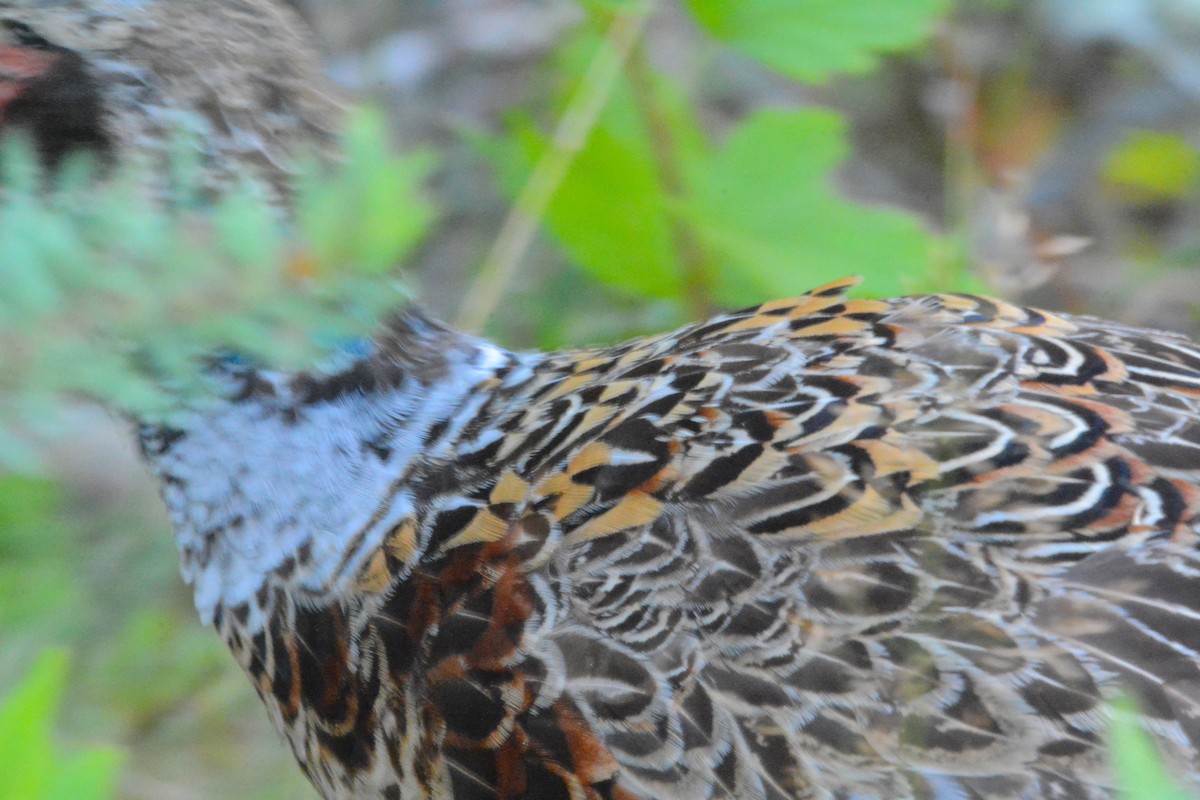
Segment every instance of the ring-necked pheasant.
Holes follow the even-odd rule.
[[[105,160],[135,154],[164,156],[179,131],[190,132],[199,148],[205,187],[219,191],[235,176],[254,174],[285,194],[297,158],[307,149],[330,152],[343,122],[344,108],[324,77],[305,28],[292,11],[274,0],[208,0],[194,3],[171,0],[54,0],[0,0],[0,125],[29,131],[47,165],[55,166],[63,156],[78,149],[91,150]]]
[[[1181,337],[961,295],[848,301],[847,282],[603,350],[517,354],[410,314],[398,317],[367,359],[336,375],[231,371],[228,402],[171,430],[145,430],[143,447],[161,481],[200,613],[227,641],[314,784],[326,798],[623,798],[1099,798],[1113,795],[1104,742],[1108,697],[1129,691],[1175,771],[1200,781],[1200,346]]]

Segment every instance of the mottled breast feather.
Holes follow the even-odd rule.
[[[655,337],[597,350],[526,356],[479,349],[460,333],[423,327],[421,379],[376,379],[407,347],[403,325],[366,372],[376,378],[309,395],[325,406],[428,393],[469,361],[479,378],[392,423],[381,413],[359,435],[374,462],[353,469],[387,474],[353,536],[337,533],[345,565],[302,594],[295,586],[327,532],[308,528],[286,561],[263,571],[255,596],[217,605],[216,621],[314,782],[327,798],[661,798],[1109,798],[1113,791],[1103,744],[1110,696],[1131,693],[1173,770],[1200,781],[1200,557],[1200,347],[1185,338],[959,294],[851,301],[849,280]],[[158,456],[183,503],[195,478],[185,432]],[[310,409],[280,393],[278,412],[305,426]],[[175,516],[182,531],[196,526],[194,511]]]

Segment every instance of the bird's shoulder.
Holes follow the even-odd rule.
[[[1194,516],[1195,453],[1200,452],[1200,348],[1183,337],[1051,313],[969,295],[929,295],[885,300],[847,299],[847,279],[800,296],[722,315],[663,336],[640,339],[609,348],[552,354],[495,405],[486,452],[470,451],[465,460],[484,467],[458,472],[479,477],[465,489],[481,512],[440,541],[445,548],[496,537],[518,512],[559,538],[582,542],[632,528],[645,529],[664,515],[719,512],[724,522],[768,539],[839,539],[925,527],[980,534],[998,540],[1026,533],[1029,540],[1089,534],[1108,538],[1140,521],[1169,528]]]

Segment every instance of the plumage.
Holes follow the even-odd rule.
[[[220,192],[238,175],[255,175],[286,196],[296,160],[307,151],[331,153],[342,125],[344,106],[323,76],[318,58],[302,23],[289,8],[271,0],[207,0],[201,3],[170,0],[0,0],[0,121],[6,127],[29,131],[47,163],[54,165],[67,153],[89,149],[105,160],[147,155],[162,160],[180,134],[189,134],[197,147],[205,187]]]
[[[145,429],[143,441],[175,523],[185,576],[194,583],[198,607],[229,645],[314,784],[325,798],[688,798],[1102,798],[1114,793],[1104,742],[1110,697],[1130,692],[1174,771],[1200,781],[1200,557],[1200,346],[1182,337],[964,295],[847,300],[851,280],[608,349],[516,354],[408,313],[395,319],[370,356],[338,374],[286,374],[231,368],[226,401],[169,429]]]
[[[142,446],[160,481],[201,618],[219,630],[314,785],[329,800],[580,798],[1104,798],[1114,793],[1103,741],[1110,697],[1129,692],[1173,770],[1193,783],[1200,780],[1200,572],[1200,346],[1181,337],[962,295],[850,301],[847,282],[607,349],[517,354],[409,313],[396,317],[369,356],[340,373],[292,375],[226,365],[227,397],[170,428],[143,428]],[[108,160],[165,152],[174,125],[195,131],[208,187],[218,190],[247,168],[283,193],[300,149],[331,147],[342,118],[301,26],[284,7],[264,0],[0,0],[0,122],[31,131],[47,164],[85,148]]]

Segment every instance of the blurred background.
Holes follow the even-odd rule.
[[[637,281],[656,269],[634,224],[628,240],[592,241],[575,229],[568,209],[552,210],[484,328],[509,348],[546,348],[603,343],[680,324],[711,306],[800,292],[849,272],[864,272],[882,291],[975,288],[1024,303],[1200,334],[1200,3],[1188,0],[948,0],[922,40],[813,84],[713,39],[678,2],[661,0],[647,23],[629,70],[671,81],[663,114],[687,114],[717,148],[750,115],[763,109],[828,108],[844,115],[849,151],[828,180],[844,198],[909,213],[939,246],[929,268],[917,273],[906,258],[864,244],[861,267],[799,258],[791,269],[766,258],[770,271],[701,297]],[[133,455],[126,430],[102,412],[81,409],[70,436],[48,446],[51,477],[0,476],[0,698],[49,646],[66,649],[65,693],[55,731],[64,749],[111,747],[123,754],[115,797],[128,799],[315,798],[272,729],[250,687],[212,632],[198,625],[154,486]],[[532,157],[521,145],[552,129],[601,31],[599,5],[554,0],[295,0],[326,56],[329,73],[349,96],[387,110],[399,150],[429,150],[437,161],[429,192],[439,208],[438,222],[402,273],[434,316],[455,320],[500,230]],[[612,204],[620,205],[622,172],[612,163]],[[838,235],[856,237],[853,223]]]

